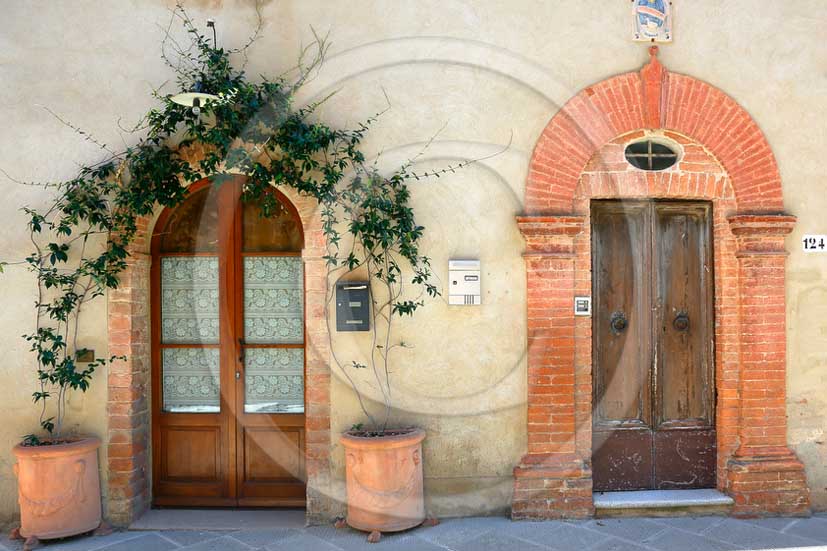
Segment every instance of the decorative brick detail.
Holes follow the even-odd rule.
[[[761,130],[747,112],[731,98],[711,85],[688,76],[668,72],[653,55],[650,63],[639,72],[628,73],[608,79],[585,89],[569,100],[547,125],[538,140],[530,163],[526,191],[525,212],[531,214],[548,214],[571,213],[573,196],[583,169],[596,152],[605,144],[621,135],[647,128],[673,130],[704,146],[730,176],[739,207],[744,212],[781,212],[783,208],[780,176],[774,156]]]
[[[518,217],[518,224],[528,244],[524,255],[527,267],[528,325],[528,453],[514,470],[515,488],[512,516],[516,518],[574,518],[591,515],[593,508],[591,497],[591,476],[587,461],[577,455],[576,414],[576,391],[574,361],[575,349],[575,326],[571,298],[574,288],[574,237],[583,231],[584,218],[579,216]]]
[[[551,120],[539,138],[531,160],[527,182],[525,215],[516,219],[526,241],[528,357],[528,452],[515,469],[514,518],[564,518],[591,515],[592,365],[591,318],[573,316],[573,296],[591,294],[590,200],[597,198],[657,198],[712,200],[715,277],[715,360],[718,487],[736,499],[735,515],[806,514],[810,505],[803,467],[786,445],[785,378],[786,365],[784,238],[796,220],[784,214],[780,177],[772,151],[756,123],[733,99],[706,83],[667,71],[658,61],[654,47],[651,62],[638,73],[627,73],[588,87],[571,99]],[[684,152],[678,164],[663,172],[643,172],[632,167],[624,160],[624,145],[647,135],[663,136],[677,142]]]
[[[588,462],[575,455],[551,454],[530,454],[524,457],[520,465],[514,469],[515,485],[512,509],[512,519],[520,520],[569,519],[591,517],[594,512],[592,493],[592,477]]]
[[[795,217],[782,215],[741,215],[730,217],[729,223],[738,245],[737,253],[740,284],[741,359],[740,394],[741,426],[739,436],[740,444],[728,465],[730,475],[727,489],[736,501],[734,513],[740,516],[775,514],[802,515],[809,513],[809,494],[803,465],[787,446],[786,398],[785,263],[787,253],[784,247],[784,237],[794,229]]]
[[[119,275],[119,287],[108,293],[108,334],[110,355],[125,355],[128,359],[109,366],[107,411],[109,415],[106,517],[113,525],[126,526],[138,518],[151,504],[151,412],[149,391],[151,387],[150,312],[150,217],[138,221],[139,233],[131,245],[127,269]],[[299,211],[304,231],[305,245],[302,255],[304,261],[306,302],[306,400],[305,453],[307,477],[307,513],[309,519],[327,518],[335,507],[331,502],[329,463],[331,445],[330,424],[330,396],[329,341],[324,309],[326,285],[325,242],[318,205],[311,198],[281,189]],[[204,154],[203,148],[192,146],[181,152],[190,162],[197,162]]]

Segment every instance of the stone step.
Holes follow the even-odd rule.
[[[692,490],[657,490],[606,492],[595,492],[593,496],[596,516],[601,517],[624,516],[667,516],[728,514],[734,503],[733,499],[720,491],[713,489],[696,489]]]

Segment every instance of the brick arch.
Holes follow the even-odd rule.
[[[592,491],[592,323],[589,317],[574,317],[573,298],[592,293],[590,203],[595,198],[654,198],[701,199],[713,202],[715,289],[717,488],[734,498],[734,515],[803,515],[809,512],[809,494],[803,465],[786,444],[785,236],[792,230],[796,218],[782,213],[781,183],[775,159],[759,127],[737,103],[714,87],[690,77],[667,73],[651,48],[652,61],[638,73],[620,75],[585,89],[570,100],[545,128],[532,155],[527,185],[525,214],[516,218],[526,243],[527,327],[527,452],[516,467],[512,511],[513,518],[562,518],[590,516],[595,512]],[[679,143],[685,153],[679,163],[663,172],[646,172],[631,167],[623,157],[624,144],[645,135],[663,136]]]
[[[151,504],[151,410],[150,267],[151,263],[150,244],[154,225],[162,209],[158,208],[156,214],[138,219],[138,233],[131,244],[127,267],[119,276],[119,287],[107,293],[109,355],[124,355],[126,360],[109,365],[107,410],[108,418],[106,445],[108,475],[103,484],[106,501],[106,518],[115,525],[125,526],[137,519]],[[324,315],[327,276],[325,242],[320,213],[315,200],[290,189],[280,189],[299,215],[304,231],[305,311],[306,354],[305,375],[305,463],[307,478],[307,514],[309,519],[328,516],[329,503],[330,403],[329,337]],[[203,158],[203,151],[196,147],[185,153],[192,164]]]
[[[651,62],[640,71],[618,75],[586,88],[569,100],[545,127],[535,147],[530,163],[526,189],[525,212],[529,214],[545,214],[569,212],[581,172],[592,157],[604,145],[622,134],[641,129],[664,129],[676,131],[703,145],[713,154],[730,176],[740,211],[752,213],[777,213],[783,210],[781,179],[775,158],[763,133],[755,121],[736,101],[714,86],[689,76],[668,72],[656,57],[658,47],[651,47]]]

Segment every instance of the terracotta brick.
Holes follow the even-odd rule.
[[[786,364],[784,236],[793,226],[794,218],[776,215],[784,209],[777,164],[761,131],[747,113],[727,95],[698,79],[669,73],[655,59],[639,73],[627,73],[592,86],[571,99],[547,125],[535,147],[526,184],[526,213],[535,216],[517,218],[526,242],[528,362],[528,453],[515,470],[514,518],[560,518],[572,512],[587,516],[591,507],[591,473],[558,475],[532,467],[552,457],[591,458],[591,320],[575,320],[570,310],[574,293],[590,294],[589,202],[591,198],[640,197],[701,198],[713,201],[716,367],[719,486],[736,496],[738,514],[798,514],[809,505],[801,464],[786,448],[785,374]],[[677,166],[661,174],[644,174],[623,165],[622,148],[629,141],[644,136],[646,127],[667,127],[666,136],[684,146],[685,155]],[[545,477],[547,495],[528,493],[528,476]],[[579,231],[566,232],[565,218],[581,217]],[[785,462],[762,460],[766,456],[790,455]],[[737,217],[740,212],[759,213]]]

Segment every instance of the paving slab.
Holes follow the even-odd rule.
[[[450,547],[453,551],[501,551],[505,550],[536,551],[548,551],[550,547],[514,537],[497,531],[488,532],[466,542]]]
[[[146,536],[146,534],[136,533],[121,531],[117,531],[105,536],[94,536],[84,535],[56,540],[46,540],[42,542],[43,548],[49,551],[91,551],[101,549],[108,549],[112,546],[127,542],[131,540]],[[22,542],[18,542],[20,546],[15,549],[22,549]],[[151,539],[146,541],[151,543],[155,539]],[[172,543],[170,547],[176,547]]]
[[[704,535],[725,542],[743,546],[748,549],[761,550],[765,549],[811,547],[820,543],[815,540],[798,536],[791,533],[783,533],[769,528],[765,528],[744,520],[727,519],[721,523],[712,527],[704,533]]]
[[[310,534],[303,533],[301,534],[284,540],[264,548],[267,551],[343,551],[341,547],[338,547],[329,542]]]
[[[181,546],[188,546],[205,541],[219,538],[225,535],[234,533],[231,531],[208,531],[186,530],[168,530],[166,531],[158,532],[159,535],[176,543]]]
[[[249,551],[256,548],[250,546],[235,539],[231,536],[227,535],[219,538],[207,540],[193,545],[181,548],[181,551]],[[104,551],[110,551],[108,549]]]
[[[628,542],[628,541],[617,538],[610,538],[602,542],[591,548],[589,551],[651,551],[647,548],[643,547]]]
[[[207,531],[248,530],[282,528],[303,528],[305,524],[305,511],[301,509],[267,510],[201,509],[153,509],[148,511],[130,526],[129,530],[198,530]]]
[[[115,551],[144,551],[148,550],[157,551],[167,551],[179,548],[177,544],[154,533],[138,534],[136,537],[113,543],[107,543],[103,546],[87,547],[81,547],[76,549],[96,550]],[[48,546],[48,551],[67,551],[65,548]],[[90,544],[97,544],[94,538],[86,538]]]
[[[656,536],[647,540],[646,545],[651,548],[664,551],[725,551],[746,549],[745,547],[732,543],[717,540],[694,533],[673,528],[668,528]]]
[[[744,521],[754,525],[775,530],[782,532],[791,525],[795,523],[796,519],[787,517],[773,517],[769,518],[743,519]]]
[[[608,536],[612,536],[636,543],[644,543],[650,538],[654,537],[667,528],[662,525],[643,518],[629,518],[627,519],[600,519],[592,521],[586,524],[585,528],[593,530],[604,534]]]
[[[741,520],[724,517],[638,518],[618,518],[583,521],[514,521],[501,517],[449,519],[434,527],[420,527],[400,533],[383,535],[381,542],[375,546],[368,544],[366,533],[347,528],[338,530],[331,525],[291,528],[274,526],[240,530],[223,530],[119,531],[104,537],[77,537],[45,542],[44,551],[361,551],[710,551],[764,550],[773,549],[812,551],[827,551],[827,516],[820,514],[810,518],[796,519],[763,519]],[[1,540],[0,551],[20,551],[23,543]]]
[[[657,518],[651,519],[653,522],[674,528],[699,534],[703,533],[712,527],[724,521],[728,517],[716,516],[702,516],[700,517],[685,517],[663,518]]]
[[[290,528],[278,528],[267,530],[246,530],[234,532],[229,535],[233,538],[253,548],[262,548],[296,536],[301,533],[299,530]]]
[[[798,536],[809,538],[819,542],[823,544],[827,544],[827,517],[821,516],[815,516],[811,518],[797,519],[784,531],[787,533],[792,533]]]
[[[461,519],[447,519],[440,522],[437,526],[429,527],[423,527],[417,530],[417,535],[424,540],[449,548],[464,543],[496,529],[508,531],[511,524],[516,524],[507,519],[499,517],[482,517],[484,518]]]
[[[550,548],[560,551],[580,550],[590,548],[597,544],[610,539],[610,536],[585,528],[584,523],[572,524],[568,523],[564,523],[545,544]]]

